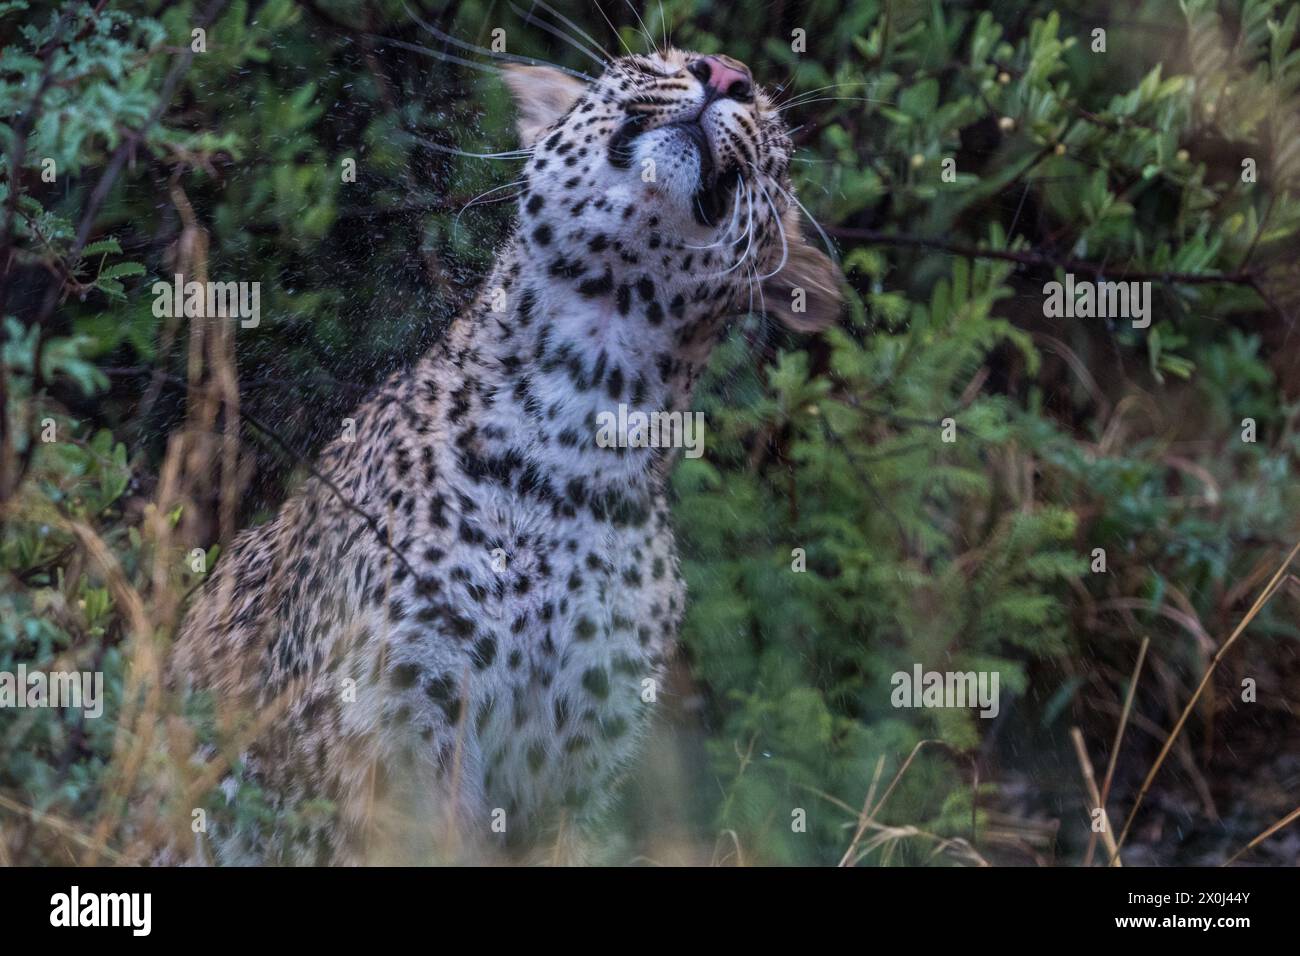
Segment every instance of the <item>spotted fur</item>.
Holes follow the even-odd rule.
[[[711,91],[700,79],[696,54],[672,51],[617,60],[589,84],[541,66],[508,71],[528,158],[516,226],[477,298],[433,351],[391,378],[355,414],[355,440],[336,439],[322,454],[314,475],[269,523],[239,534],[187,618],[171,664],[176,683],[213,696],[220,712],[265,717],[224,788],[236,802],[254,785],[280,810],[323,799],[331,809],[316,827],[214,824],[209,853],[230,862],[349,862],[422,859],[523,849],[563,828],[579,831],[605,809],[645,727],[686,602],[664,493],[672,451],[597,447],[595,416],[623,404],[643,411],[686,410],[693,387],[730,316],[760,307],[798,327],[826,324],[839,308],[837,275],[829,260],[801,239],[787,172],[792,146],[778,112],[762,90]],[[807,311],[792,308],[793,288],[800,287]]]

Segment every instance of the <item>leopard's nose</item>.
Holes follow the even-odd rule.
[[[710,55],[701,57],[692,62],[688,68],[712,96],[723,96],[742,102],[749,102],[753,97],[752,77],[747,67],[733,58]]]

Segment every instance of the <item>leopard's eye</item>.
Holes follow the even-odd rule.
[[[632,66],[639,72],[645,75],[655,78],[668,78],[671,74],[662,70],[653,64],[639,60],[631,60]]]

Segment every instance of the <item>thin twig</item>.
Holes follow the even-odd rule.
[[[86,202],[78,229],[67,257],[75,262],[91,235],[99,208],[107,198],[129,157],[151,127],[159,121],[169,106],[178,84],[188,70],[194,54],[193,48],[186,46],[164,79],[155,107],[142,123],[127,134],[117,148]],[[37,321],[43,324],[61,298],[61,285],[54,285],[47,293]],[[213,23],[226,0],[214,0],[196,22],[197,27],[205,28]]]
[[[1254,271],[1218,272],[1185,272],[1130,270],[1115,272],[1103,264],[1077,259],[1059,259],[1041,253],[989,248],[935,238],[863,228],[827,226],[827,231],[834,237],[881,245],[926,248],[968,258],[991,259],[1012,262],[1020,265],[1056,269],[1098,276],[1110,275],[1117,279],[1129,281],[1159,281],[1173,284],[1192,285],[1233,284],[1254,288],[1258,273]]]
[[[288,454],[295,464],[305,467],[313,478],[321,482],[347,509],[360,517],[382,545],[391,552],[416,581],[423,581],[424,577],[411,564],[404,554],[388,540],[375,518],[349,498],[337,485],[317,468],[309,457],[301,452],[272,428],[245,410],[241,409],[240,420],[253,426],[255,430],[267,437]],[[184,379],[165,373],[158,373],[166,380],[179,385],[187,384]]]

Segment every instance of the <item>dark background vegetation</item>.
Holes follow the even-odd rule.
[[[672,486],[692,603],[663,719],[603,845],[609,862],[1099,864],[1078,738],[1117,833],[1137,806],[1122,854],[1128,863],[1222,863],[1300,804],[1297,582],[1285,569],[1297,537],[1300,271],[1300,6],[1272,1],[1011,2],[671,0],[564,4],[563,13],[611,52],[662,42],[739,57],[782,99],[797,142],[796,190],[844,265],[852,302],[838,329],[795,339],[757,316],[739,319],[697,400],[709,426],[706,457],[680,464]],[[127,810],[156,778],[169,707],[153,681],[189,591],[234,530],[270,516],[340,421],[381,376],[416,359],[472,294],[511,223],[510,189],[520,162],[463,156],[515,148],[506,91],[480,56],[450,47],[419,22],[485,47],[502,27],[509,51],[587,69],[595,65],[530,18],[576,33],[533,2],[4,3],[0,2],[0,315],[4,323],[0,460],[0,668],[102,669],[111,687],[105,718],[53,711],[0,713],[0,863],[139,859],[148,834]],[[918,662],[934,670],[997,670],[1003,691],[1000,716],[890,707],[890,674]],[[174,274],[261,283],[261,326],[154,318],[151,283]],[[1153,322],[1044,318],[1042,285],[1065,274],[1153,281]],[[1294,827],[1271,834],[1243,858],[1294,865],[1300,854]],[[39,442],[43,420],[54,419],[59,441]],[[342,182],[343,160],[356,160],[357,182]],[[190,50],[197,26],[206,28],[206,52]]]

